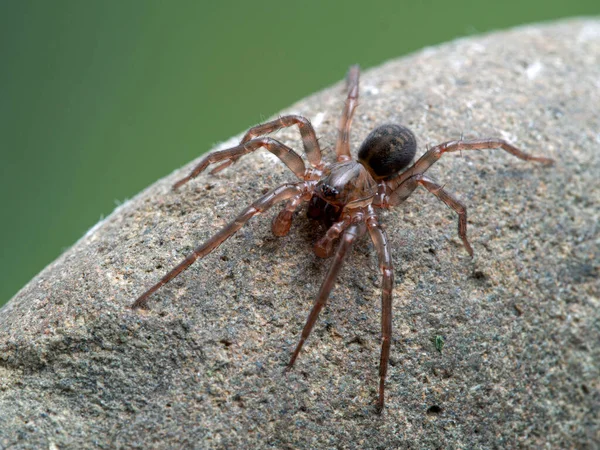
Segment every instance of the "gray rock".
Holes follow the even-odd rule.
[[[310,244],[324,231],[300,213],[288,237],[276,238],[270,233],[270,213],[252,221],[233,238],[154,295],[148,312],[127,309],[139,294],[266,189],[294,178],[279,162],[259,151],[217,176],[203,175],[176,193],[169,189],[194,163],[161,180],[118,209],[24,287],[0,313],[0,447],[7,448],[537,448],[597,448],[600,441],[599,201],[600,141],[600,21],[574,20],[459,40],[396,60],[362,74],[361,96],[352,135],[354,149],[376,124],[395,121],[409,126],[419,138],[419,154],[430,144],[464,136],[505,138],[529,152],[557,158],[554,168],[521,161],[499,150],[448,155],[428,172],[468,204],[470,239],[476,254],[471,261],[456,234],[456,216],[428,193],[419,191],[402,207],[383,215],[393,248],[396,274],[394,332],[386,411],[381,417],[375,414],[380,321],[380,282],[375,253],[366,238],[355,249],[293,372],[282,373],[329,263],[313,255]],[[342,82],[289,108],[313,119],[324,147],[333,147],[343,93]],[[300,148],[296,130],[277,133],[280,140]],[[439,353],[433,340],[441,335],[446,343]]]

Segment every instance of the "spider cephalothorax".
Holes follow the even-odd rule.
[[[266,194],[244,210],[230,223],[201,245],[133,303],[134,308],[146,307],[150,295],[190,266],[194,261],[207,255],[235,233],[252,217],[262,213],[278,202],[286,201],[286,205],[273,219],[272,230],[275,235],[284,236],[289,232],[294,213],[303,203],[308,202],[308,217],[325,221],[329,230],[314,244],[314,252],[321,257],[328,257],[336,253],[287,367],[292,367],[329,296],[342,265],[354,243],[368,232],[378,254],[382,280],[382,334],[377,411],[384,408],[384,390],[391,343],[392,321],[392,293],[394,278],[391,251],[385,232],[378,220],[377,210],[391,208],[404,202],[420,184],[458,214],[458,233],[470,255],[474,253],[466,235],[466,208],[458,199],[424,174],[444,153],[457,151],[500,148],[521,159],[550,165],[554,160],[529,155],[501,139],[483,139],[451,141],[440,144],[430,149],[408,168],[416,152],[416,139],[411,131],[401,125],[387,124],[378,127],[368,135],[358,151],[358,162],[352,159],[349,146],[349,134],[351,122],[358,98],[359,67],[352,66],[348,75],[348,95],[340,122],[336,147],[337,162],[323,163],[314,128],[306,118],[294,115],[285,116],[249,129],[238,146],[208,154],[190,174],[174,185],[175,190],[195,177],[213,163],[220,163],[211,173],[217,173],[234,163],[243,155],[264,147],[278,157],[296,176],[300,181],[279,186]],[[307,160],[311,167],[307,168],[305,162],[295,151],[278,141],[263,135],[294,125],[299,127]]]

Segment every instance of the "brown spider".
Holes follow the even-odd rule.
[[[202,172],[212,163],[222,163],[210,172],[215,174],[234,163],[242,156],[263,147],[278,157],[301,181],[296,183],[287,183],[272,190],[250,205],[236,218],[195,250],[134,302],[132,308],[145,308],[151,294],[181,273],[197,260],[209,254],[241,228],[253,216],[263,213],[277,203],[286,200],[286,205],[272,221],[272,231],[277,236],[284,236],[289,232],[294,213],[302,203],[308,202],[308,216],[325,222],[329,227],[326,233],[314,246],[315,255],[324,258],[334,255],[334,242],[339,241],[333,261],[330,266],[289,363],[287,369],[293,366],[333,288],[343,263],[355,242],[368,231],[378,254],[382,278],[382,334],[377,409],[380,413],[384,406],[384,388],[389,358],[392,328],[392,291],[394,283],[391,249],[385,232],[375,211],[401,205],[420,184],[458,214],[458,233],[469,255],[474,255],[466,235],[467,223],[466,208],[458,199],[424,174],[444,153],[457,151],[500,148],[523,160],[552,164],[552,159],[528,155],[504,140],[495,138],[451,141],[440,144],[430,149],[410,167],[402,172],[411,162],[416,152],[416,138],[410,130],[400,125],[388,124],[378,127],[368,135],[358,151],[358,162],[352,159],[349,146],[349,132],[354,111],[357,105],[359,85],[359,66],[350,67],[347,79],[348,93],[340,122],[336,146],[337,162],[331,163],[323,162],[317,137],[309,120],[301,116],[290,115],[250,128],[238,146],[208,154],[189,175],[176,183],[172,188],[177,189]],[[295,151],[278,141],[263,135],[294,125],[298,126],[303,142],[304,151],[311,167],[306,168],[304,161]]]

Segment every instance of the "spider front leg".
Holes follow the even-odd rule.
[[[388,185],[392,191],[409,178],[414,175],[423,174],[436,162],[440,159],[443,154],[463,150],[478,150],[495,149],[500,148],[522,160],[539,162],[546,165],[554,164],[554,160],[550,158],[534,156],[524,152],[506,141],[501,139],[487,138],[489,139],[481,139],[450,141],[437,145],[429,150],[412,166],[395,178],[387,182]]]
[[[392,295],[394,283],[394,276],[390,245],[385,231],[380,225],[376,216],[371,207],[367,223],[368,230],[375,247],[378,254],[379,263],[382,274],[382,294],[381,351],[379,369],[379,394],[376,408],[380,414],[384,407],[384,401],[385,381],[387,373],[391,343],[392,329]]]
[[[286,115],[272,121],[252,127],[243,137],[240,144],[247,142],[256,137],[274,132],[280,129],[298,125],[302,140],[305,153],[310,164],[314,167],[321,168],[321,152],[317,137],[311,122],[305,117],[297,115]],[[237,161],[240,157],[235,157],[221,164],[211,171],[211,174],[216,174]]]
[[[166,284],[194,263],[197,259],[202,258],[209,254],[240,229],[253,217],[266,211],[276,203],[299,195],[308,192],[312,189],[307,183],[299,183],[297,184],[285,184],[271,191],[253,203],[232,221],[213,236],[198,247],[179,264],[169,272],[157,283],[138,297],[132,305],[133,309],[146,307],[149,297],[161,287]]]
[[[467,214],[465,205],[433,180],[423,175],[414,175],[404,182],[389,195],[386,203],[390,206],[397,206],[406,200],[419,185],[424,187],[458,214],[458,233],[467,251],[472,258],[473,250],[467,238]]]
[[[256,150],[263,147],[276,156],[301,180],[305,180],[307,172],[303,160],[295,151],[276,140],[268,137],[260,137],[262,138],[253,139],[234,147],[208,154],[192,171],[189,175],[180,180],[173,185],[173,189],[177,189],[198,175],[203,171],[211,164],[227,160],[231,161]]]
[[[310,312],[306,323],[301,334],[300,340],[289,362],[286,371],[292,368],[302,348],[304,343],[309,336],[321,310],[325,305],[328,298],[334,286],[336,279],[343,264],[350,250],[357,239],[365,234],[365,226],[363,222],[353,224],[347,228],[342,237],[342,238],[326,276],[321,286],[316,300]]]

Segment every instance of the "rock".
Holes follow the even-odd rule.
[[[428,172],[467,203],[474,259],[469,258],[456,234],[456,215],[423,189],[401,207],[382,216],[392,244],[396,275],[392,360],[387,382],[387,407],[382,417],[375,414],[380,323],[380,278],[375,253],[367,238],[358,243],[293,371],[283,372],[329,263],[314,256],[311,246],[324,230],[299,213],[288,237],[276,238],[270,232],[271,212],[253,220],[213,254],[196,264],[153,296],[148,311],[131,311],[129,304],[200,242],[208,238],[262,192],[294,177],[266,151],[246,157],[217,176],[204,174],[175,193],[169,187],[195,164],[167,176],[118,209],[24,287],[0,312],[0,448],[325,448],[517,448],[591,448],[600,442],[599,207],[600,135],[600,20],[572,20],[459,40],[396,60],[362,73],[360,105],[351,131],[354,151],[375,125],[393,121],[410,127],[419,140],[419,155],[427,145],[460,137],[501,137],[528,152],[557,159],[554,168],[523,162],[500,150],[447,155]],[[288,109],[313,119],[327,157],[331,157],[343,95],[343,82]],[[301,148],[296,129],[277,133],[286,144]]]

